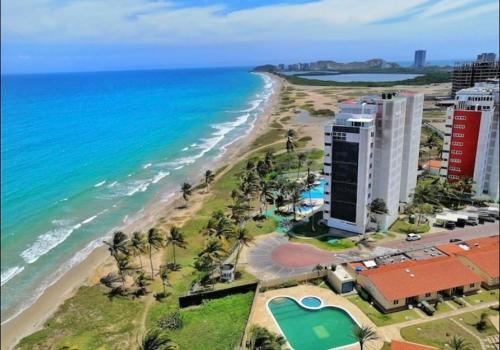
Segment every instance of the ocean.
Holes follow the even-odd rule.
[[[2,124],[1,249],[1,302],[3,322],[31,304],[55,280],[90,254],[111,231],[140,220],[148,203],[155,201],[166,201],[179,191],[182,181],[194,182],[205,169],[210,169],[214,161],[224,156],[228,146],[249,132],[272,92],[273,84],[269,77],[248,72],[247,68],[204,69],[17,75],[3,75],[1,93]]]

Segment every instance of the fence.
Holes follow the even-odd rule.
[[[291,281],[301,282],[317,278],[321,278],[326,276],[328,269],[322,269],[324,270],[313,271],[297,275],[280,278],[273,279],[271,280],[261,281],[260,286],[263,287],[270,287],[277,286],[284,283]]]
[[[205,292],[190,295],[182,296],[178,298],[180,308],[184,308],[190,306],[200,305],[204,300],[209,299],[216,299],[235,294],[241,294],[256,290],[258,282],[253,282],[251,283],[245,284],[224,289]]]

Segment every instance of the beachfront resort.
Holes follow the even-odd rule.
[[[436,98],[450,89],[450,84],[398,87],[349,88],[295,85],[279,74],[264,73],[277,84],[276,95],[265,126],[251,137],[237,160],[218,169],[205,170],[200,183],[183,183],[178,190],[180,196],[171,204],[172,214],[144,231],[115,232],[102,250],[108,259],[84,285],[56,310],[40,330],[21,339],[11,339],[20,349],[47,348],[110,349],[133,348],[157,341],[166,349],[291,349],[296,350],[363,349],[498,349],[499,248],[498,215],[498,134],[493,131],[498,122],[498,85],[487,83],[459,91],[452,105],[436,110]],[[468,122],[481,126],[471,131]]]

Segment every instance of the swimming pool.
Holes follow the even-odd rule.
[[[317,307],[316,309],[310,309],[303,306],[293,298],[289,297],[277,297],[272,299],[268,303],[268,308],[278,326],[290,345],[295,350],[326,350],[349,345],[356,342],[353,333],[353,327],[358,324],[346,311],[340,308],[332,306]],[[321,299],[314,297],[306,297],[310,298]]]
[[[303,200],[307,200],[310,198],[314,200],[315,199],[323,199],[324,197],[324,190],[325,178],[324,180],[323,178],[319,180],[319,184],[315,186],[311,189],[311,193],[309,197],[309,191],[305,191],[301,193],[301,199]]]
[[[306,307],[316,309],[314,308],[318,308],[322,305],[322,301],[319,298],[311,296],[312,297],[305,297],[301,299],[301,304]]]

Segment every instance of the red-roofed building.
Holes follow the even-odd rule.
[[[413,343],[401,341],[393,340],[391,342],[391,350],[438,350],[438,348]]]
[[[447,244],[439,246],[437,248],[450,256],[454,256],[468,268],[482,278],[483,286],[489,289],[499,287],[500,263],[500,241],[499,236],[493,236],[479,239],[470,240],[456,244]]]
[[[425,260],[410,261],[377,267],[360,271],[357,278],[357,283],[371,295],[382,311],[389,312],[404,309],[409,305],[415,305],[422,301],[428,301],[437,300],[440,295],[463,294],[471,294],[480,289],[482,278],[468,268],[455,257],[444,256]]]

